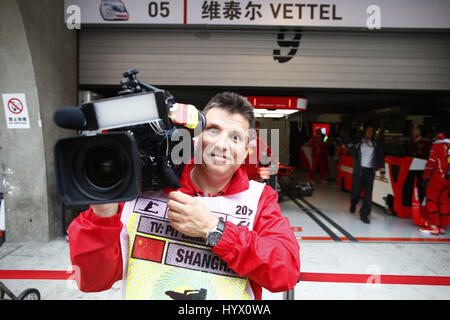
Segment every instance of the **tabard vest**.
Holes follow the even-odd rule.
[[[126,203],[122,211],[121,220],[123,227],[121,234],[122,257],[124,262],[122,287],[124,299],[150,299],[154,300],[173,299],[197,300],[230,299],[236,300],[245,299],[254,299],[254,294],[247,278],[237,274],[205,244],[205,239],[188,237],[179,232],[170,226],[170,220],[167,215],[167,204],[168,196],[163,191],[143,193],[135,200]],[[206,205],[218,218],[252,230],[257,210],[257,206],[265,185],[255,181],[250,181],[249,188],[242,192],[228,196],[208,197],[195,197]]]

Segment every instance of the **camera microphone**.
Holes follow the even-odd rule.
[[[87,122],[86,118],[81,108],[77,107],[63,107],[55,111],[53,118],[55,123],[61,128],[77,130],[82,130],[86,128]]]

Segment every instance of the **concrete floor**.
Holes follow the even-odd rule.
[[[344,229],[355,237],[370,237],[374,239],[401,238],[405,241],[333,241],[328,234],[290,199],[285,197],[280,203],[283,214],[288,217],[293,227],[297,227],[296,235],[300,243],[301,272],[312,273],[367,274],[429,276],[450,277],[450,249],[449,234],[437,237],[421,234],[410,219],[401,219],[386,215],[381,207],[374,206],[371,217],[372,224],[366,225],[360,221],[357,213],[352,215],[348,213],[348,194],[341,191],[330,182],[316,185],[314,195],[306,200],[322,211]],[[450,298],[450,286],[428,285],[409,285],[336,283],[330,282],[313,282],[301,281],[294,289],[295,300],[324,299],[338,300],[343,299],[367,299],[400,300],[408,299],[439,300]],[[12,243],[7,241],[0,248],[0,270],[71,270],[68,242],[62,238],[44,243]],[[73,280],[1,280],[14,294],[18,295],[27,288],[37,288],[41,293],[42,299],[61,300],[104,299],[121,299],[120,281],[116,283],[111,290],[98,293],[84,293],[78,290]],[[273,293],[263,290],[263,299],[279,300],[284,298],[284,293]],[[319,219],[338,235],[342,237],[338,230],[317,215]],[[442,239],[441,242],[429,242],[436,239]],[[308,240],[317,237],[323,240]],[[407,241],[408,238],[422,241]]]
[[[324,273],[340,273],[437,276],[450,276],[450,244],[400,243],[379,243],[319,242],[300,242],[301,272]],[[381,299],[385,300],[406,299],[420,299],[433,300],[450,298],[450,286],[365,284],[328,283],[321,282],[300,282],[295,289],[295,300],[324,299]],[[68,244],[64,238],[45,243],[5,243],[0,249],[0,270],[71,270],[69,255]],[[121,299],[120,281],[110,290],[98,293],[84,293],[78,290],[74,282],[70,280],[1,280],[14,294],[18,295],[27,288],[36,288],[40,291],[42,299],[59,300],[102,299]],[[279,300],[285,298],[283,293],[274,293],[264,290],[263,299]]]

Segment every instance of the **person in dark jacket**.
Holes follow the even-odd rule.
[[[364,130],[363,137],[360,141],[353,145],[349,145],[349,153],[353,158],[353,171],[352,182],[351,199],[350,212],[354,214],[362,189],[364,190],[363,204],[360,210],[360,220],[365,223],[370,223],[369,216],[371,212],[371,199],[376,170],[380,167],[380,174],[382,179],[384,179],[385,171],[384,152],[379,144],[376,143],[374,139],[374,127],[371,125],[367,125]]]

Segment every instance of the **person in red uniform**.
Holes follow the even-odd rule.
[[[420,129],[418,125],[413,125],[411,129],[411,136],[410,141],[412,152],[412,156],[424,159],[428,158],[431,146],[431,140],[426,136],[422,136],[421,130]]]
[[[449,223],[450,204],[449,201],[450,177],[450,139],[446,136],[446,132],[443,131],[438,134],[438,138],[432,145],[429,157],[424,170],[423,177],[426,184],[426,206],[429,217],[429,225],[419,229],[423,233],[436,235],[445,234],[445,229]]]
[[[320,165],[320,181],[323,182],[325,181],[324,175],[325,171],[325,165],[327,145],[326,144],[320,128],[317,128],[314,136],[307,142],[307,146],[311,147],[312,159],[312,165],[310,173],[310,180],[313,184],[315,180],[315,173]]]
[[[256,120],[255,125],[256,134],[250,141],[248,154],[243,165],[247,172],[249,179],[259,181],[260,177],[258,173],[258,168],[261,166],[266,166],[272,164],[273,161],[271,149],[267,144],[265,140],[261,139],[259,135],[260,129],[260,122]]]
[[[168,214],[173,228],[187,236],[208,239],[208,233],[219,225],[219,220],[197,197],[236,195],[250,188],[246,171],[241,165],[247,155],[249,139],[248,132],[254,125],[253,109],[246,99],[234,93],[221,93],[212,98],[204,110],[207,122],[205,129],[196,141],[196,158],[199,153],[202,161],[186,164],[179,179],[182,187],[176,191],[169,190],[168,209]],[[227,220],[222,234],[211,250],[227,263],[228,267],[238,274],[248,277],[255,299],[261,299],[263,287],[273,292],[291,290],[299,280],[300,268],[299,246],[287,218],[283,217],[277,201],[278,194],[268,186],[264,186],[259,198],[253,228],[250,232],[245,225],[239,226]],[[93,292],[107,290],[118,280],[122,279],[123,265],[120,238],[122,226],[120,218],[124,203],[92,205],[87,211],[81,213],[71,224],[68,230],[71,261],[78,273],[75,277],[77,284],[82,291]]]

